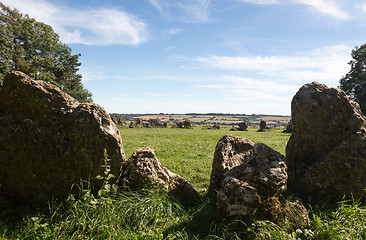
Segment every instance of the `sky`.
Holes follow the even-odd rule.
[[[83,86],[93,93],[93,101],[102,106],[110,113],[225,113],[291,115],[291,99],[303,84],[315,81],[325,84],[330,87],[337,87],[341,78],[350,70],[351,50],[366,43],[366,0],[150,0],[0,0],[5,4],[53,27],[54,31],[60,35],[61,41],[68,44],[74,54],[80,53],[81,66],[79,72],[83,77]]]

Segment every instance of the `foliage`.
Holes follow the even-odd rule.
[[[108,167],[108,159],[105,155],[104,175],[100,177],[105,181],[99,194],[93,196],[87,183],[80,183],[78,194],[71,194],[63,201],[53,199],[43,206],[15,206],[0,197],[0,239],[177,239],[221,239],[341,239],[366,239],[366,207],[355,201],[342,201],[333,209],[315,206],[311,212],[312,221],[310,226],[304,229],[285,230],[271,221],[258,221],[254,219],[250,223],[236,222],[224,226],[217,216],[215,202],[207,199],[201,204],[193,209],[186,210],[170,199],[168,194],[164,188],[155,187],[133,192],[125,189],[113,189],[112,178]],[[191,180],[205,182],[209,176],[209,172],[205,172],[205,168],[211,169],[214,146],[223,135],[230,133],[229,129],[225,128],[215,131],[204,130],[197,128],[192,129],[136,128],[132,129],[120,128],[121,133],[124,138],[125,152],[129,155],[140,146],[150,146],[154,148],[159,158],[165,166]],[[272,130],[265,132],[258,132],[254,128],[246,132],[234,132],[255,142],[263,142],[283,153],[289,136],[278,130]],[[196,175],[202,179],[191,177]],[[235,231],[231,226],[236,226]],[[195,184],[198,186],[206,184]]]
[[[346,92],[350,97],[353,100],[357,101],[360,105],[362,112],[366,114],[366,44],[363,45],[352,50],[352,54],[351,55],[353,59],[349,63],[351,69],[340,81],[340,88]]]
[[[0,57],[1,61],[0,66],[0,83],[9,71],[16,70],[22,71],[31,77],[36,80],[42,80],[55,85],[81,102],[92,102],[91,93],[82,86],[82,76],[77,72],[80,65],[79,58],[80,54],[74,56],[69,47],[61,42],[58,35],[53,30],[51,26],[24,15],[15,9],[11,9],[0,2]]]

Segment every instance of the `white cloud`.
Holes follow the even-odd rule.
[[[68,43],[78,43],[90,45],[109,45],[113,44],[136,45],[146,41],[148,37],[148,30],[146,24],[135,16],[124,11],[112,9],[95,9],[79,10],[52,4],[44,0],[4,0],[3,3],[13,8],[16,8],[23,13],[29,14],[29,16],[52,26],[55,31],[60,35],[62,41]]]
[[[350,14],[343,8],[342,7],[340,3],[343,0],[237,0],[241,2],[259,5],[287,4],[291,3],[305,5],[309,6],[319,12],[333,17],[340,20],[346,20],[350,18]],[[348,5],[349,7],[349,3],[347,3]]]
[[[302,4],[310,6],[320,12],[331,16],[337,19],[344,20],[346,20],[350,18],[349,14],[342,9],[338,1],[332,0],[290,0],[293,2],[298,4]]]
[[[254,4],[263,5],[267,5],[278,4],[281,2],[278,0],[239,0],[240,2]]]
[[[172,20],[180,21],[190,23],[203,23],[211,21],[210,16],[211,8],[210,4],[211,0],[184,0],[180,1],[162,0],[148,0],[151,4],[165,19]]]
[[[221,69],[241,72],[243,74],[254,75],[258,78],[277,79],[284,81],[306,82],[317,81],[332,85],[336,85],[341,77],[348,72],[349,68],[348,64],[352,47],[341,45],[333,46],[316,49],[308,52],[301,52],[296,54],[296,56],[241,56],[237,57],[225,56],[217,56],[213,55],[206,57],[198,57],[193,60],[206,65],[206,66],[217,69]]]

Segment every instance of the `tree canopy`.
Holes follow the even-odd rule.
[[[73,55],[71,49],[68,45],[61,42],[58,34],[53,31],[52,27],[42,22],[39,22],[27,15],[24,15],[15,9],[11,9],[0,2],[0,85],[5,75],[10,71],[15,70],[24,72],[35,80],[42,80],[55,85],[81,102],[92,102],[91,93],[83,87],[82,81],[82,77],[78,72],[80,64],[79,59],[80,54]]]
[[[360,106],[363,113],[366,114],[366,44],[363,45],[352,50],[352,54],[351,55],[353,59],[349,62],[351,69],[340,81],[340,88],[346,92],[352,100],[358,102]]]

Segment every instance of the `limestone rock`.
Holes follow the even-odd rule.
[[[80,103],[53,85],[40,81],[34,81],[26,75],[20,72],[13,72],[5,77],[3,85],[0,92],[0,191],[6,196],[21,200],[29,200],[39,197],[48,197],[52,195],[66,195],[73,184],[79,184],[81,179],[91,181],[92,186],[97,187],[101,186],[101,180],[94,179],[98,175],[103,175],[104,170],[102,166],[105,162],[105,150],[108,155],[111,173],[118,173],[125,159],[121,138],[118,130],[108,114],[103,108],[96,104]]]
[[[285,160],[284,156],[264,144],[256,143],[250,154],[246,156],[246,160],[244,163],[233,168],[227,173],[222,183],[217,195],[217,203],[220,208],[224,210],[226,216],[246,215],[247,216],[256,211],[259,206],[260,208],[261,200],[278,196],[286,190],[287,176]]]
[[[254,148],[254,143],[247,139],[246,139],[232,135],[226,135],[219,140],[216,146],[213,159],[212,168],[208,193],[210,196],[215,197],[216,193],[220,186],[227,172],[234,167],[242,164],[246,161],[246,157]]]
[[[286,149],[287,160],[289,179],[288,184],[289,190],[299,195],[305,199],[311,195],[313,199],[336,200],[343,196],[353,194],[355,198],[365,195],[366,183],[366,119],[361,112],[358,104],[351,101],[341,89],[331,88],[317,82],[313,82],[305,85],[297,92],[292,101],[292,123],[293,131]]]
[[[146,186],[150,186],[156,183],[162,185],[168,190],[170,195],[171,195],[185,206],[191,206],[201,201],[200,197],[198,193],[187,180],[174,173],[173,173],[166,168],[162,166],[160,162],[157,158],[154,151],[148,147],[142,147],[135,151],[129,159],[125,162],[123,169],[123,176],[126,180],[129,186],[135,189],[140,189]]]
[[[286,219],[292,218],[295,222],[300,221],[302,225],[306,225],[309,221],[306,210],[302,204],[287,200],[284,196],[287,184],[287,176],[285,160],[284,156],[262,143],[256,143],[252,151],[247,155],[244,163],[233,168],[227,173],[217,193],[217,206],[220,214],[225,221],[238,220],[249,220],[255,214],[258,218],[267,219],[284,224]],[[292,210],[296,209],[301,211],[295,212]]]

